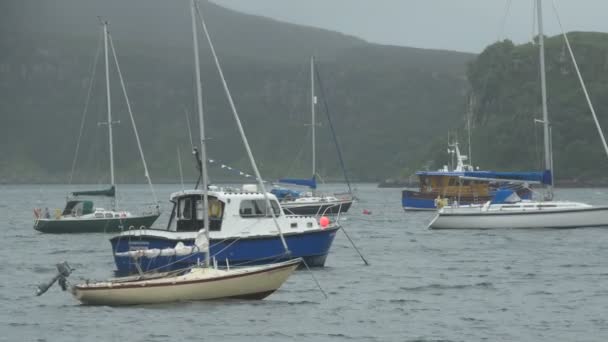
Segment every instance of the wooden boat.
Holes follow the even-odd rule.
[[[497,201],[497,194],[505,190],[511,191],[521,199],[530,199],[532,195],[530,188],[518,183],[513,183],[509,181],[525,179],[536,181],[543,177],[541,172],[499,172],[475,170],[472,165],[465,163],[469,156],[461,154],[458,142],[454,142],[448,145],[448,151],[454,154],[456,159],[456,166],[449,169],[447,165],[442,169],[435,171],[421,171],[415,172],[419,179],[419,190],[408,189],[402,190],[402,206],[404,210],[409,211],[434,210],[456,203],[460,205],[483,204],[488,201]]]

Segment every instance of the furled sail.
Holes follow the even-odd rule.
[[[100,196],[115,197],[115,186],[113,186],[108,189],[102,190],[98,190],[78,191],[72,192],[73,197],[74,196]]]

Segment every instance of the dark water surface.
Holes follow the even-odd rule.
[[[108,234],[44,235],[33,231],[32,207],[58,207],[63,205],[66,186],[31,186],[0,186],[0,275],[0,341],[9,341],[260,341],[608,341],[608,229],[464,231],[429,231],[426,227],[433,213],[404,213],[400,208],[400,189],[378,189],[373,185],[358,185],[359,202],[354,205],[343,224],[373,266],[364,266],[341,232],[337,236],[325,268],[313,272],[329,295],[328,300],[323,297],[306,271],[297,271],[277,293],[262,301],[218,301],[115,308],[81,306],[68,294],[54,287],[42,297],[34,297],[35,286],[55,275],[54,263],[68,260],[77,269],[70,279],[102,279],[111,275],[114,268]],[[608,204],[608,189],[570,189],[558,191],[558,198]],[[120,200],[126,208],[135,209],[138,203],[150,201],[149,193],[144,185],[119,186]],[[157,190],[164,205],[170,192],[178,189],[180,185],[160,185]],[[165,225],[169,209],[166,205],[157,225]],[[372,210],[372,215],[362,215],[362,209]]]

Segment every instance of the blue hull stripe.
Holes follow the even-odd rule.
[[[306,233],[284,235],[290,251],[290,255],[286,256],[279,236],[265,237],[251,237],[238,239],[220,240],[210,239],[210,252],[222,266],[228,258],[230,265],[236,266],[240,264],[261,264],[301,257],[311,266],[322,267],[339,227]],[[121,238],[115,237],[110,240],[113,250],[117,252],[124,252],[136,249],[156,249],[173,248],[179,240],[186,245],[193,245],[195,239],[177,240],[148,236],[130,238]],[[203,253],[198,253],[188,256],[159,256],[155,258],[140,258],[139,263],[143,271],[157,270],[166,271],[177,269],[193,265],[203,260]],[[132,258],[124,256],[114,256],[118,274],[130,274],[138,271]]]

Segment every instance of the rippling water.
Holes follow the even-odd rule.
[[[364,266],[342,233],[337,236],[325,268],[312,271],[330,297],[325,300],[307,271],[299,271],[277,292],[263,301],[219,301],[116,308],[82,306],[56,286],[41,298],[33,295],[36,285],[49,279],[55,274],[54,264],[66,260],[77,269],[71,278],[101,279],[110,276],[114,268],[107,234],[72,235],[42,235],[32,229],[32,207],[62,206],[65,196],[65,186],[0,186],[0,248],[2,281],[0,285],[0,341],[183,341],[188,340],[251,341],[253,337],[260,341],[566,341],[608,341],[608,230],[603,228],[558,230],[432,231],[425,229],[433,213],[404,213],[400,207],[400,191],[396,189],[378,189],[373,185],[358,185],[359,200],[342,224],[373,266]],[[608,204],[608,189],[570,189],[558,191],[558,198]],[[120,186],[120,202],[130,209],[150,197],[145,186]],[[158,190],[163,200],[179,186],[161,185]],[[157,223],[166,223],[168,208]],[[372,210],[372,215],[362,215],[362,209]]]

